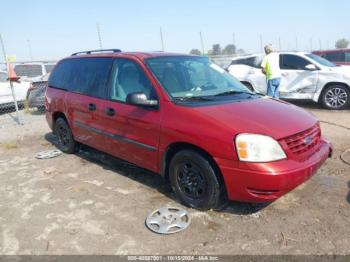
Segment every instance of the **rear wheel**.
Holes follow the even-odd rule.
[[[55,128],[54,130],[56,135],[58,139],[58,147],[62,152],[72,154],[70,153],[74,153],[76,147],[76,143],[74,140],[72,132],[68,124],[65,119],[61,118],[58,118],[55,123]]]
[[[338,110],[340,110],[346,108],[350,103],[350,92],[348,88],[344,86],[340,85],[333,85],[326,87],[323,91],[321,97],[321,101],[324,106],[329,109]]]
[[[169,169],[169,177],[172,188],[179,199],[185,204],[193,208],[205,210],[218,207],[220,203],[221,189],[219,181],[212,166],[209,161],[200,154],[192,150],[183,150],[179,152],[172,158]]]

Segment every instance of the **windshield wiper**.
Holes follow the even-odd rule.
[[[236,94],[247,94],[252,95],[255,93],[252,93],[244,91],[240,91],[230,90],[232,91],[228,91],[220,93],[219,93],[213,96],[222,96]]]
[[[211,101],[213,100],[208,97],[200,96],[189,96],[187,97],[175,97],[176,100],[185,101]]]

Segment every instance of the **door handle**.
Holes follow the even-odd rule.
[[[96,105],[92,103],[91,102],[88,106],[88,110],[91,111],[95,111],[96,109]]]
[[[109,108],[109,107],[105,109],[105,111],[106,115],[110,116],[114,116],[115,114],[115,110],[113,108]]]

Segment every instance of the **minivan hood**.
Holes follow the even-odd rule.
[[[233,134],[246,133],[262,134],[272,137],[277,140],[286,137],[296,134],[310,128],[317,123],[317,119],[313,115],[298,107],[283,101],[273,99],[264,97],[265,98],[247,100],[240,102],[236,102],[210,106],[199,106],[194,109],[215,121],[219,121],[221,126],[224,126],[232,130]]]

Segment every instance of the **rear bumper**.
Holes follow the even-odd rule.
[[[331,144],[321,139],[321,145],[319,149],[307,159],[302,162],[288,159],[269,163],[237,163],[233,161],[220,159],[216,159],[224,178],[229,199],[248,202],[266,202],[275,200],[293,189],[311,177],[332,153],[332,149]]]

